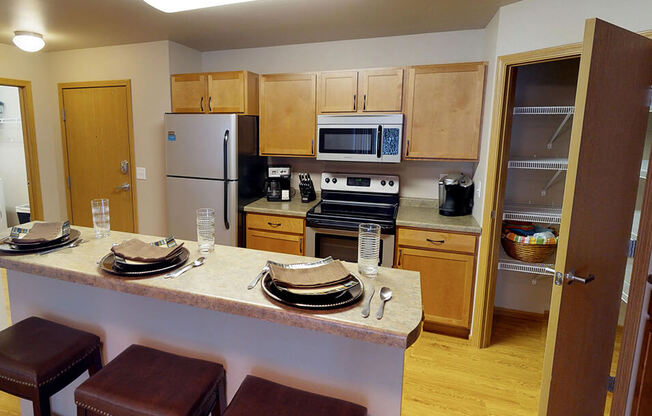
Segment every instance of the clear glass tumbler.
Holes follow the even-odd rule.
[[[197,234],[198,248],[200,252],[205,254],[214,251],[215,235],[215,210],[211,208],[201,208],[196,211],[197,217]]]
[[[109,199],[93,199],[91,202],[92,215],[95,234],[95,238],[104,238],[110,236],[110,222]]]
[[[363,223],[359,225],[358,248],[358,271],[365,276],[373,278],[377,275],[378,271],[380,244],[380,228],[379,224]]]

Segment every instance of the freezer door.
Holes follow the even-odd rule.
[[[216,213],[216,244],[237,246],[237,181],[229,181],[167,177],[167,186],[168,233],[177,238],[186,240],[197,241],[196,226],[196,210],[200,208],[214,208]],[[225,199],[227,203],[225,212]]]
[[[227,178],[236,181],[238,177],[237,154],[237,116],[233,114],[165,114],[166,154],[166,176],[176,176],[197,178],[222,179]]]

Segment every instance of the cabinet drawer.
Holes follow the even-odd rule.
[[[255,229],[300,234],[304,234],[304,220],[301,218],[278,216],[259,214],[247,214],[247,229]]]
[[[247,248],[266,251],[289,254],[300,255],[304,255],[304,239],[303,235],[296,235],[277,232],[270,232],[248,229],[246,233],[246,244]]]
[[[399,228],[397,239],[399,246],[409,246],[430,249],[444,250],[471,253],[475,253],[476,241],[476,237],[472,235],[461,234],[436,231]]]

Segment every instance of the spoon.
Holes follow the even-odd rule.
[[[370,283],[368,288],[369,292],[369,296],[365,304],[361,313],[362,317],[366,318],[369,316],[370,312],[370,304],[375,292],[375,287],[371,284]]]
[[[382,287],[379,293],[379,296],[382,302],[378,311],[376,318],[380,320],[383,316],[385,303],[391,299],[392,297],[392,292],[390,288],[386,287]]]
[[[165,278],[175,278],[186,272],[192,268],[201,266],[204,262],[205,261],[205,257],[200,257],[192,263],[188,265],[185,266],[179,270],[174,272],[169,273],[163,276]]]

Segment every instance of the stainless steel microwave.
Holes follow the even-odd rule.
[[[401,159],[401,147],[403,127],[403,114],[392,114],[390,115],[318,115],[317,122],[317,160],[344,161],[369,162],[400,163]]]

